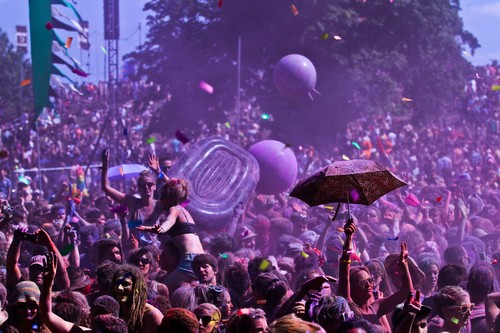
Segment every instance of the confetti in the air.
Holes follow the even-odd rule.
[[[361,148],[359,144],[357,142],[353,141],[352,144],[356,149],[361,150]]]
[[[178,129],[175,133],[175,137],[182,143],[185,144],[189,142],[190,140],[184,133],[179,130]]]
[[[492,90],[495,91],[500,91],[500,86],[498,85],[494,85],[496,86],[492,86]]]
[[[264,259],[261,263],[259,267],[260,272],[261,271],[265,271],[270,265],[270,261],[266,259]]]
[[[200,81],[199,84],[199,88],[204,91],[208,93],[209,94],[213,94],[214,90],[214,88],[209,84],[204,81]]]
[[[294,15],[296,16],[300,13],[299,12],[295,5],[293,4],[291,4],[290,7],[291,10]]]
[[[153,137],[149,137],[146,141],[146,144],[151,144],[155,142],[156,142],[156,138],[152,136]]]
[[[65,48],[68,49],[70,48],[73,40],[73,37],[68,37],[65,44]]]
[[[343,160],[349,161],[350,159],[348,156],[344,155],[342,155]]]
[[[31,80],[30,79],[27,79],[23,80],[20,84],[21,87],[23,87],[31,84]]]
[[[333,38],[338,41],[342,40],[342,38],[340,36],[336,35],[334,35]]]
[[[409,98],[404,97],[403,99],[402,97],[402,101],[405,102],[412,102],[413,100]]]

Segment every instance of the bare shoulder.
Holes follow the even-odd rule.
[[[160,310],[159,310],[155,307],[147,303],[145,307],[143,318],[143,323],[149,323],[146,325],[151,325],[158,326],[161,322],[163,318],[163,315]]]

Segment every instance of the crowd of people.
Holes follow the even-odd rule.
[[[311,207],[285,193],[270,195],[253,193],[248,204],[234,207],[235,228],[207,233],[189,213],[189,183],[169,176],[169,169],[189,146],[204,137],[214,134],[247,146],[269,136],[260,108],[245,102],[239,127],[218,125],[191,136],[189,144],[178,138],[146,133],[155,103],[134,106],[130,101],[158,91],[158,87],[143,83],[123,83],[118,98],[121,121],[107,118],[106,85],[84,84],[76,91],[64,93],[58,105],[59,114],[44,114],[39,131],[40,151],[21,118],[16,124],[1,124],[3,157],[0,174],[2,205],[0,231],[0,330],[7,332],[68,332],[72,331],[119,332],[453,332],[500,332],[500,279],[499,105],[499,94],[490,87],[500,81],[500,66],[492,65],[478,68],[476,76],[465,88],[464,108],[457,115],[437,116],[417,126],[389,115],[365,117],[348,124],[343,142],[327,147],[305,145],[294,147],[300,180],[343,156],[380,161],[409,184],[384,196],[370,206],[354,205],[335,214],[336,205]],[[137,162],[148,166],[131,185],[108,181],[110,161]],[[30,174],[21,170],[37,167],[39,153],[44,166],[72,169],[55,173]],[[82,173],[90,159],[103,167]],[[107,121],[115,131],[100,132]]]

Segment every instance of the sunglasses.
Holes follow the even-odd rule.
[[[374,281],[374,279],[373,278],[369,278],[365,280],[360,280],[358,283],[360,288],[365,288],[369,285],[373,285]]]
[[[139,185],[137,186],[144,187],[152,187],[156,184],[153,182],[141,182],[137,184]]]
[[[151,264],[151,260],[147,258],[141,258],[137,260],[137,264],[139,264],[139,263],[143,265]]]
[[[38,304],[34,302],[19,302],[16,304],[17,308],[22,310],[27,309],[34,310],[38,308]]]
[[[474,309],[475,305],[473,302],[472,304],[466,305],[450,306],[447,308],[458,310],[458,312],[462,314],[466,314],[466,313],[471,311]]]
[[[202,325],[205,327],[209,325],[210,323],[211,322],[216,320],[213,317],[209,316],[196,316],[199,321],[201,320]]]

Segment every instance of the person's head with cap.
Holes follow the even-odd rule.
[[[198,333],[200,324],[194,313],[186,309],[182,308],[171,308],[166,312],[160,325],[158,328],[158,332],[167,332],[190,333]]]
[[[43,272],[45,265],[46,261],[46,257],[43,255],[35,255],[30,259],[29,270],[29,279],[40,287],[43,285]]]
[[[283,255],[285,256],[294,258],[303,252],[303,244],[296,242],[292,242],[294,243],[289,243],[286,247],[285,251]]]
[[[243,226],[238,230],[236,234],[238,241],[238,242],[242,248],[256,249],[255,248],[255,242],[256,234],[249,227],[245,226]]]
[[[340,323],[354,317],[354,312],[350,308],[347,300],[340,296],[321,296],[317,302],[312,302],[309,308],[310,320],[319,324],[328,332],[334,332]]]
[[[218,263],[216,258],[210,254],[198,254],[194,259],[192,264],[193,270],[200,283],[204,284],[215,285],[217,284],[216,280],[216,276],[218,272]]]
[[[70,280],[70,290],[74,291],[78,291],[86,295],[90,293],[90,286],[92,283],[92,279],[85,275],[83,269],[77,266],[71,265],[66,268],[68,276]]]
[[[314,248],[319,237],[315,231],[311,230],[306,230],[300,235],[299,239],[305,243],[307,243],[311,245]]]
[[[40,297],[40,289],[34,282],[30,281],[22,281],[17,284],[12,292],[9,302],[9,307],[12,307],[16,309],[17,319],[20,320],[25,320],[32,321],[37,316]]]
[[[307,215],[301,212],[293,212],[290,217],[290,220],[293,224],[293,235],[297,237],[304,233],[308,228],[308,224],[309,220]]]
[[[432,310],[429,306],[421,305],[419,310],[416,312],[414,320],[409,333],[422,333],[427,332],[427,317],[431,312]],[[404,308],[403,304],[399,304],[395,309],[392,315],[391,319],[393,330],[396,331],[398,327],[401,323],[404,317],[408,315],[408,313]]]

